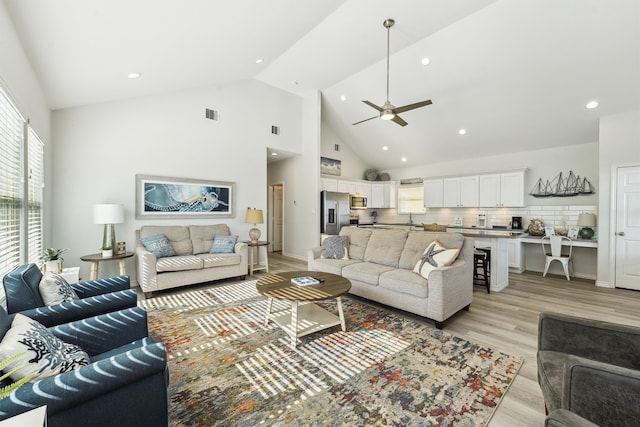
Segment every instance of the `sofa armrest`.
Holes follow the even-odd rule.
[[[430,316],[433,320],[442,322],[462,308],[471,304],[473,297],[473,277],[469,267],[472,267],[468,261],[460,259],[450,266],[436,268],[430,272],[427,280],[428,288],[428,304]]]
[[[559,409],[552,412],[545,420],[545,427],[598,427],[598,425],[591,422],[583,418],[576,414],[564,409]]]
[[[135,289],[124,290],[72,301],[23,311],[20,313],[48,327],[54,326],[99,315],[137,306],[137,294]]]
[[[130,288],[130,276],[122,275],[108,278],[93,280],[79,282],[71,285],[71,286],[79,297],[80,298],[85,298],[128,289]]]
[[[134,307],[73,322],[59,325],[48,330],[67,343],[78,345],[91,356],[100,354],[148,336],[147,313],[145,309],[140,307]]]
[[[619,366],[640,369],[640,328],[632,326],[617,324],[556,313],[542,312],[539,318],[538,350],[543,351],[547,350],[570,354]]]
[[[155,255],[141,246],[136,247],[137,263],[137,270],[138,284],[144,292],[152,292],[157,290],[157,272],[156,267],[157,259]]]
[[[240,264],[245,266],[245,268],[248,268],[248,246],[246,243],[242,242],[237,242],[235,246],[234,247],[234,252],[239,254],[241,258]]]
[[[618,425],[636,425],[640,417],[640,371],[571,355],[567,355],[563,371],[564,375],[561,399],[561,407],[597,424]],[[609,351],[618,351],[610,348]]]
[[[313,247],[308,250],[308,269],[312,271],[314,270],[312,268],[314,260],[320,258],[322,253],[322,247],[318,246],[319,247]]]
[[[157,343],[131,350],[71,371],[41,380],[35,383],[28,383],[12,393],[11,398],[0,399],[0,419],[10,417],[40,406],[47,405],[48,418],[80,406],[95,399],[104,399],[102,406],[106,412],[121,410],[117,407],[112,407],[110,400],[114,393],[125,391],[131,386],[151,377],[157,377],[156,384],[166,383],[166,352],[164,344]],[[148,387],[143,400],[136,393],[141,390],[132,391],[129,397],[132,407],[137,406],[136,410],[144,413],[149,400],[166,398],[166,384],[165,387]],[[111,425],[108,419],[97,419],[93,421],[86,419],[76,420],[75,425]]]

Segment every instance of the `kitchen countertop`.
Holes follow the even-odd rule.
[[[446,232],[457,232],[462,234],[466,236],[475,237],[490,237],[513,238],[518,238],[526,235],[526,232],[523,230],[515,230],[503,228],[490,228],[468,227],[448,227]]]

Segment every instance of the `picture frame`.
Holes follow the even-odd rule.
[[[545,232],[545,236],[552,236],[556,234],[555,232],[555,228],[552,226],[545,226],[544,228]]]
[[[206,218],[235,218],[235,182],[212,181],[200,179],[180,178],[136,174],[136,219],[155,218],[183,218],[187,219]]]
[[[320,164],[321,174],[340,176],[341,174],[341,160],[333,159],[325,157],[320,157]]]
[[[581,227],[576,225],[574,226],[570,226],[568,232],[567,237],[571,239],[577,239],[580,228]]]

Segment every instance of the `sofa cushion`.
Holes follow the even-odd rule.
[[[209,253],[215,236],[218,235],[231,235],[229,228],[226,224],[212,224],[210,225],[190,225],[189,228],[190,237],[193,247],[193,254]]]
[[[383,230],[375,230],[372,234],[368,242],[364,258],[365,261],[397,268],[399,264],[399,259],[406,242],[407,236],[407,231],[394,229],[385,229]]]
[[[312,267],[313,271],[319,271],[341,275],[344,267],[350,265],[358,263],[362,263],[362,261],[350,259],[336,259],[316,258]]]
[[[425,278],[416,274],[410,270],[396,269],[381,274],[379,280],[380,287],[388,289],[397,292],[420,298],[428,298],[428,283]]]
[[[374,263],[364,262],[360,262],[346,266],[342,269],[342,276],[348,279],[358,281],[367,284],[375,286],[379,285],[379,277],[382,273],[393,270],[393,267],[383,265]]]
[[[151,252],[156,258],[171,257],[177,255],[167,237],[163,234],[159,234],[151,236],[140,238],[140,241],[147,251]]]
[[[347,236],[349,239],[349,258],[363,261],[365,252],[369,240],[372,233],[371,229],[352,227],[343,227],[340,231],[339,236]]]
[[[427,278],[430,272],[440,267],[447,266],[453,263],[456,259],[460,251],[460,248],[447,248],[441,245],[439,241],[435,240],[428,245],[424,252],[422,257],[417,261],[413,270],[416,273],[420,274],[422,277]]]
[[[165,272],[178,271],[202,269],[203,267],[203,262],[201,258],[191,255],[185,256],[178,256],[159,258],[156,263],[156,272]]]
[[[348,236],[327,236],[322,242],[322,251],[321,258],[334,259],[349,259],[348,252]]]
[[[448,248],[456,247],[461,248],[464,242],[464,236],[459,233],[435,232],[413,231],[408,233],[408,237],[400,258],[399,267],[408,270],[412,270],[417,262],[422,256],[426,247],[433,241],[438,240],[444,246]]]
[[[73,289],[65,279],[65,278],[57,274],[46,272],[43,276],[39,284],[39,288],[40,294],[45,305],[55,305],[64,302],[69,302],[80,299]]]
[[[189,233],[189,228],[186,226],[142,226],[140,230],[140,238],[148,237],[159,234],[164,234],[171,244],[174,250],[177,255],[189,255],[193,254],[193,248]]]
[[[16,355],[21,355],[3,369],[7,372],[24,365],[25,367],[11,374],[11,378],[16,381],[33,373],[33,377],[29,382],[35,382],[45,378],[69,371],[90,364],[89,356],[78,346],[66,343],[59,339],[38,322],[18,313],[14,318],[11,327],[7,332],[0,343],[0,360],[5,360]]]
[[[196,256],[201,259],[203,263],[203,268],[208,268],[224,266],[232,265],[236,265],[240,263],[241,259],[240,254],[236,253],[229,254],[200,254]]]
[[[215,235],[214,239],[209,253],[214,254],[227,253],[233,253],[236,244],[238,239],[238,235]]]

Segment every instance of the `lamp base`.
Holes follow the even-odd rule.
[[[252,243],[257,243],[259,240],[261,235],[261,231],[257,228],[251,228],[249,231],[249,237]]]
[[[594,235],[594,230],[589,227],[583,227],[585,228],[581,228],[578,234],[579,234],[579,237],[583,239],[588,240],[592,239]]]

